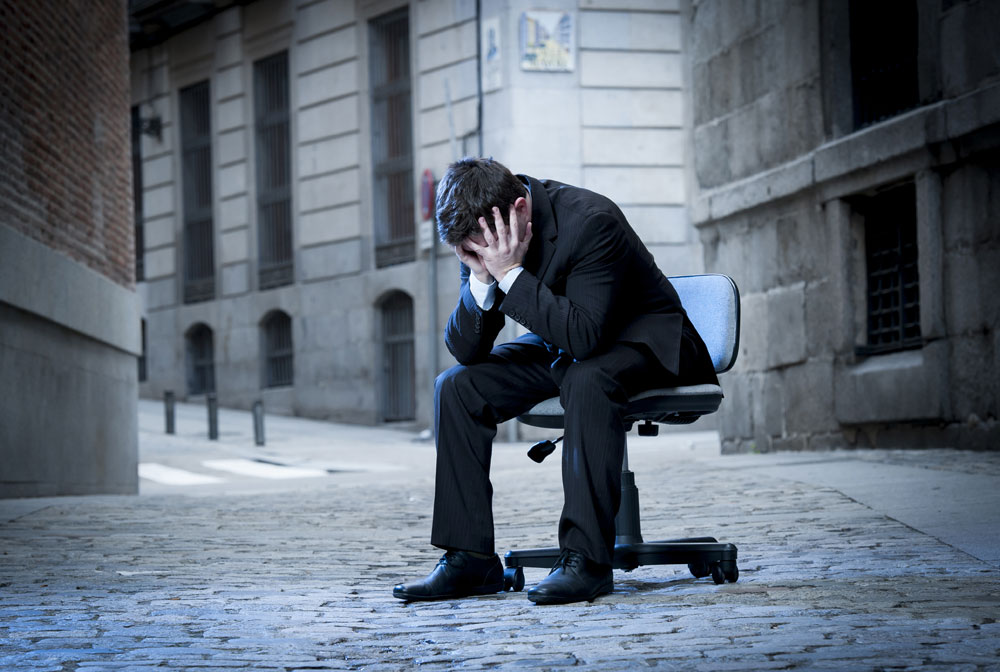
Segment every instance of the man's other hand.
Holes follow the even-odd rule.
[[[509,226],[504,220],[498,207],[493,208],[495,235],[488,225],[485,218],[479,219],[484,244],[479,243],[471,238],[464,241],[463,245],[467,245],[467,249],[474,253],[490,275],[498,281],[502,280],[507,272],[520,266],[527,252],[532,235],[531,230],[532,226],[530,221],[526,222],[522,228],[518,221],[515,206],[511,204],[509,214]]]
[[[465,264],[480,282],[487,285],[492,284],[494,278],[486,268],[483,261],[477,253],[464,247],[471,241],[467,240],[452,248],[461,262]]]

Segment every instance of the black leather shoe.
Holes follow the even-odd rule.
[[[393,589],[393,597],[405,600],[435,600],[496,593],[504,590],[504,571],[498,555],[483,559],[476,558],[464,551],[448,551],[443,555],[435,569],[424,579],[406,584],[398,584]]]
[[[607,565],[600,565],[589,560],[577,551],[565,550],[547,577],[527,593],[528,599],[537,604],[562,604],[583,601],[591,601],[601,595],[612,592],[613,588],[613,577],[612,568]]]

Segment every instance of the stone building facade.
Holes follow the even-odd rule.
[[[0,2],[0,214],[0,497],[137,492],[137,405],[136,358],[140,350],[138,302],[134,284],[134,255],[128,112],[129,90],[126,4],[120,0]]]
[[[946,446],[996,449],[1000,435],[1000,334],[998,328],[1000,270],[1000,47],[992,28],[1000,24],[1000,6],[996,2],[920,0],[875,3],[808,0],[746,2],[695,0],[684,3],[692,97],[693,166],[691,208],[704,247],[706,269],[731,274],[742,289],[743,326],[739,362],[724,381],[727,397],[721,419],[725,451],[759,451],[854,446]]]
[[[159,38],[147,36],[132,44],[132,101],[141,133],[136,167],[141,176],[141,279],[146,369],[141,394],[159,398],[167,389],[194,400],[213,387],[222,405],[245,407],[261,397],[267,410],[362,423],[399,421],[430,425],[433,378],[453,363],[442,342],[442,328],[458,294],[457,259],[433,240],[432,223],[421,206],[425,170],[437,179],[452,160],[465,155],[491,155],[519,172],[580,184],[616,199],[669,274],[702,271],[702,249],[687,214],[681,23],[678,2],[667,0],[551,0],[542,13],[528,0],[499,3],[464,0],[259,0],[247,3],[217,3],[210,13]]]

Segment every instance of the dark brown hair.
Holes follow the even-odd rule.
[[[524,197],[527,192],[525,185],[502,164],[490,158],[475,158],[467,157],[450,165],[438,184],[436,196],[436,214],[439,237],[446,245],[458,245],[472,234],[481,231],[477,219],[484,217],[491,229],[494,229],[492,210],[494,206],[499,208],[505,223],[509,224],[509,207],[520,197]]]

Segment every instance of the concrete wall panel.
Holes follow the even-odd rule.
[[[639,53],[602,51],[580,51],[580,82],[583,87],[634,87],[657,88],[680,88],[682,84],[682,59],[680,54],[648,52]]]
[[[679,14],[656,13],[610,12],[579,12],[580,30],[580,49],[667,51],[681,51],[681,20]]]
[[[360,136],[357,132],[343,135],[302,145],[297,148],[298,175],[300,179],[331,172],[358,165],[360,154]]]
[[[683,166],[684,152],[683,146],[684,140],[683,132],[679,129],[647,129],[583,128],[583,160],[585,164],[621,165],[676,166]]]
[[[607,196],[620,205],[664,204],[682,204],[684,200],[684,179],[682,169],[669,167],[645,168],[617,167],[585,167],[584,172],[584,187]]]
[[[249,197],[244,194],[240,194],[233,197],[221,200],[219,207],[219,228],[223,231],[244,226],[249,222]]]
[[[359,87],[359,79],[358,64],[356,60],[346,62],[314,70],[297,78],[295,84],[297,92],[297,102],[299,106],[303,107],[343,96],[357,91]]]
[[[347,97],[331,101],[301,110],[298,117],[298,142],[304,142],[356,131],[359,127],[358,96],[347,96]]]
[[[324,0],[316,3],[299,8],[295,21],[295,27],[296,37],[301,40],[317,36],[344,26],[354,21],[356,17],[354,3],[340,0]]]
[[[360,172],[356,169],[349,169],[340,172],[324,175],[299,182],[299,203],[302,211],[311,211],[359,201],[359,188]]]
[[[683,124],[683,93],[679,90],[630,90],[610,88],[594,89],[587,88],[580,92],[582,123],[587,126],[643,127],[647,128],[660,127],[680,128]]]
[[[359,239],[345,241],[302,249],[300,256],[302,263],[302,277],[305,282],[361,272],[361,248]]]
[[[137,382],[135,357],[48,321],[0,302],[0,379],[6,381],[0,394],[5,416],[18,421],[0,423],[0,460],[4,465],[0,478],[0,497],[26,497],[95,494],[136,494],[138,486],[137,467]]]
[[[296,52],[295,65],[299,73],[305,73],[350,59],[356,58],[358,50],[357,43],[358,26],[348,25],[333,32],[303,41],[298,46]]]
[[[418,43],[418,61],[422,70],[430,70],[446,66],[467,59],[476,57],[478,36],[475,22],[471,20],[448,29],[419,38]]]
[[[303,246],[312,246],[320,243],[331,242],[351,238],[355,238],[361,235],[361,220],[360,207],[357,203],[343,206],[304,214],[300,217],[300,230],[298,242]]]

